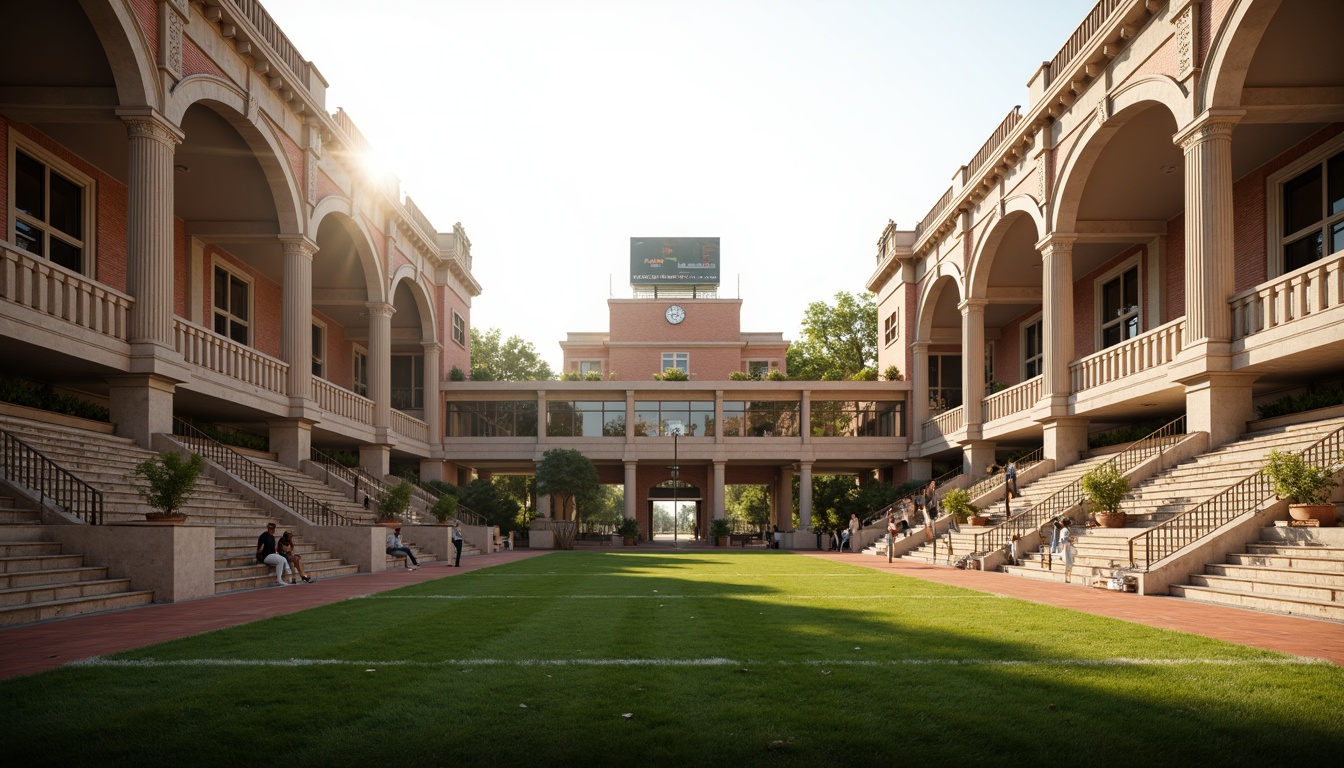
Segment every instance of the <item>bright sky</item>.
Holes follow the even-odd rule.
[[[558,370],[566,332],[607,330],[607,297],[628,297],[630,236],[717,236],[721,238],[721,296],[743,298],[743,331],[780,332],[795,340],[805,306],[841,291],[860,292],[875,268],[876,241],[888,219],[911,229],[1014,105],[1026,105],[1026,83],[1040,63],[1051,58],[1095,3],[1087,0],[594,0],[262,0],[286,34],[328,79],[327,111],[344,108],[423,212],[443,232],[460,220],[473,243],[474,273],[484,290],[471,307],[473,326],[524,337]]]

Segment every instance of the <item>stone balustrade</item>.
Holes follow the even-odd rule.
[[[982,421],[986,423],[1031,409],[1041,399],[1043,378],[1038,376],[988,396],[982,404]]]
[[[1072,391],[1077,392],[1117,381],[1134,374],[1170,363],[1181,352],[1185,318],[1179,318],[1117,345],[1105,349],[1071,363],[1069,368]]]
[[[287,395],[287,377],[289,364],[182,319],[175,317],[174,324],[175,347],[186,363],[198,366],[230,378],[247,383],[280,395]]]
[[[60,319],[93,332],[122,341],[127,341],[128,317],[134,298],[25,251],[0,243],[0,297],[4,300]]]
[[[947,437],[954,434],[965,426],[965,406],[960,406],[947,410],[922,424],[922,440],[926,442],[942,437]]]
[[[1232,318],[1232,339],[1238,340],[1344,304],[1344,251],[1332,257],[1320,260],[1233,296],[1229,301]]]
[[[409,416],[394,408],[391,412],[391,426],[398,434],[423,443],[428,442],[429,434],[429,428],[427,423]]]
[[[372,425],[374,402],[367,398],[318,378],[313,378],[312,383],[313,396],[319,407],[333,414],[367,425]]]

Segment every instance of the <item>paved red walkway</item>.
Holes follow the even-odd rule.
[[[80,659],[114,653],[327,604],[548,553],[522,550],[467,558],[460,569],[435,561],[409,574],[403,569],[329,579],[317,583],[246,591],[183,603],[163,604],[52,621],[0,630],[0,679],[52,669]],[[899,559],[890,565],[882,558],[846,553],[804,552],[811,556],[1179,631],[1188,632],[1306,657],[1321,658],[1344,667],[1344,624],[1260,613],[1172,598],[1149,597],[1036,581],[987,572],[967,571]]]

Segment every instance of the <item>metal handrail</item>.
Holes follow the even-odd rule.
[[[1006,480],[1003,472],[991,472],[981,477],[973,484],[967,488],[970,499],[974,499],[988,492]],[[1020,474],[1044,459],[1043,447],[1014,461]]]
[[[1198,541],[1245,512],[1254,510],[1275,496],[1272,482],[1262,471],[1258,471],[1207,500],[1129,539],[1130,567],[1148,571],[1153,564]],[[1324,468],[1334,474],[1344,468],[1344,428],[1339,428],[1299,453],[1312,466]]]
[[[4,474],[7,479],[36,493],[43,504],[48,500],[68,513],[89,524],[101,524],[104,520],[103,494],[10,432],[0,429],[3,442],[0,458]]]
[[[1084,499],[1080,477],[1049,496],[1041,502],[998,525],[974,534],[972,552],[990,551],[1009,544],[1015,534],[1019,536],[1033,530],[1038,530],[1052,518],[1066,513]],[[1174,437],[1185,433],[1185,416],[1182,415],[1134,443],[1098,466],[1112,465],[1122,474],[1166,450]]]
[[[174,433],[195,451],[234,476],[265,493],[311,523],[318,525],[359,525],[364,524],[341,515],[326,504],[313,498],[239,452],[209,437],[180,418],[174,418]]]
[[[444,495],[416,478],[410,481],[414,489],[413,494],[425,501],[432,506]],[[468,525],[477,526],[482,526],[486,524],[483,517],[459,503],[458,508],[454,515],[455,519]]]
[[[358,467],[349,467],[339,462],[333,457],[312,446],[310,452],[311,460],[329,473],[338,477],[351,485],[357,493],[363,484],[367,494],[377,496],[386,492],[386,487],[372,475]]]
[[[894,511],[907,502],[912,502],[914,498],[922,495],[928,484],[923,484],[904,496],[894,501],[890,504],[876,511],[864,519],[862,523],[865,527],[879,521],[889,513]],[[962,474],[962,470],[958,468],[941,475],[932,481],[935,485],[935,494],[946,483]]]

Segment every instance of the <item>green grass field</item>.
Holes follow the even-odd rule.
[[[5,762],[24,765],[785,765],[952,765],[1009,764],[1339,766],[1344,752],[1344,671],[1332,665],[786,553],[555,553],[0,683]]]

